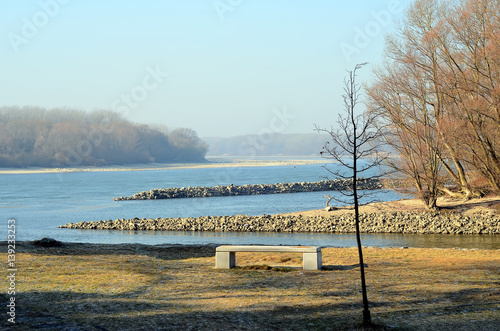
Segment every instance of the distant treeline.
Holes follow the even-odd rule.
[[[277,134],[255,135],[245,135],[226,138],[206,138],[204,139],[210,146],[207,154],[211,156],[231,155],[232,156],[275,156],[279,155],[286,156],[310,156],[314,155],[318,156],[324,143],[328,140],[328,136],[323,134]]]
[[[15,167],[38,166],[50,167],[71,166],[94,166],[162,162],[183,162],[204,161],[208,147],[198,136],[194,129],[182,128],[170,130],[129,122],[118,113],[104,110],[90,112],[67,109],[46,109],[35,107],[0,107],[0,167]]]

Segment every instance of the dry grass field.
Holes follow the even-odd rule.
[[[300,254],[282,253],[237,253],[237,268],[229,270],[214,269],[215,246],[157,246],[139,245],[65,244],[61,247],[36,247],[29,243],[18,243],[16,257],[17,264],[16,295],[16,326],[12,329],[4,312],[0,327],[16,330],[314,330],[361,330],[361,299],[357,250],[353,248],[323,248],[324,271],[302,271]],[[377,330],[497,330],[500,323],[500,250],[365,248],[366,273],[372,318]],[[4,304],[9,302],[4,290],[1,297]],[[5,271],[6,254],[0,254]]]

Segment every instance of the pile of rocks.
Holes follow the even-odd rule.
[[[204,231],[227,232],[311,232],[334,233],[355,233],[354,217],[351,213],[337,216],[327,216],[305,217],[301,215],[293,216],[273,215],[251,216],[242,215],[230,216],[211,216],[192,218],[121,219],[105,221],[70,223],[60,226],[61,228],[82,229],[127,230],[172,231]],[[361,214],[360,231],[364,233],[392,233],[415,234],[500,234],[500,215],[488,211],[470,216],[464,216],[458,213],[450,213],[442,214],[435,212],[416,213],[412,212],[388,212],[365,214]]]
[[[268,184],[250,184],[238,186],[233,184],[226,186],[204,187],[191,187],[155,189],[134,194],[134,196],[114,198],[115,201],[128,200],[162,199],[185,198],[212,197],[246,195],[273,194],[307,192],[341,190],[351,189],[352,185],[352,180],[336,179],[338,180],[327,180],[315,182],[284,183]],[[373,189],[392,188],[399,187],[400,183],[396,181],[390,181],[378,179],[366,179],[362,178],[358,180],[358,189]]]

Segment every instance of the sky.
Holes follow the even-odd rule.
[[[314,124],[327,128],[336,121],[339,112],[343,111],[343,82],[348,70],[352,70],[357,63],[368,62],[358,77],[359,83],[369,83],[373,68],[382,63],[385,35],[394,31],[398,20],[402,18],[411,0],[363,0],[340,1],[334,0],[110,0],[106,1],[50,0],[0,0],[0,106],[38,106],[46,108],[62,107],[90,111],[98,109],[114,110],[133,122],[162,125],[169,128],[186,127],[196,130],[200,137],[225,137],[248,134],[291,133],[314,133]]]

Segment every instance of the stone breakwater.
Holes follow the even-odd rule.
[[[139,230],[162,231],[203,231],[226,232],[289,232],[355,233],[354,217],[351,213],[337,216],[323,216],[307,217],[300,215],[289,216],[277,215],[247,216],[243,215],[229,216],[210,216],[194,218],[119,219],[106,221],[69,223],[59,228],[110,230]],[[458,213],[448,213],[444,214],[428,212],[421,213],[407,212],[388,212],[365,214],[361,214],[360,230],[364,233],[391,233],[414,234],[500,234],[500,215],[488,211],[470,216],[464,216]]]
[[[327,180],[315,182],[282,183],[270,184],[250,184],[238,186],[233,184],[226,186],[204,187],[161,188],[140,192],[128,197],[124,197],[114,198],[115,201],[128,200],[168,199],[181,198],[215,197],[224,196],[273,194],[324,191],[341,190],[346,190],[352,188],[352,180],[346,180],[339,179],[335,180]],[[374,189],[393,188],[401,186],[399,182],[395,180],[367,179],[358,179],[358,189]]]

